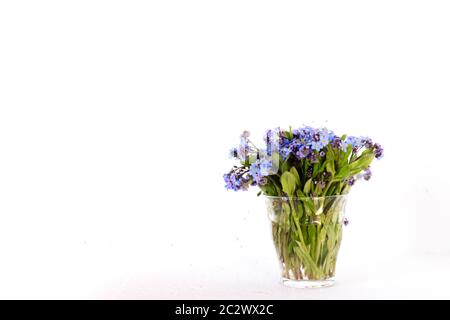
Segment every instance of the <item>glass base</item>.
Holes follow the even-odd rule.
[[[286,278],[283,278],[282,281],[283,285],[287,286],[287,287],[304,289],[313,288],[319,288],[328,287],[334,285],[335,281],[335,279],[334,278],[330,278],[322,280],[294,280]]]

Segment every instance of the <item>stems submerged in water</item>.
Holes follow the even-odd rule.
[[[289,198],[267,197],[269,211],[272,221],[272,231],[275,247],[282,266],[284,278],[294,280],[321,280],[334,277],[337,257],[342,237],[342,227],[346,196],[335,196],[331,197],[311,198]]]

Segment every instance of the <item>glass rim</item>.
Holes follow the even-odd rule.
[[[341,198],[345,198],[348,196],[348,192],[347,194],[337,195],[328,196],[324,196],[312,197],[313,196],[307,197],[299,197],[279,196],[271,196],[263,195],[266,199],[273,200],[318,200],[322,199]]]

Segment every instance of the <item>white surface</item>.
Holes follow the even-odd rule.
[[[450,4],[446,1],[362,1],[278,2],[240,1],[211,1],[39,1],[1,2],[0,12],[0,298],[364,298],[449,298],[450,216],[447,200],[449,173],[448,122],[447,110],[450,105]],[[354,187],[347,212],[352,223],[346,229],[338,264],[338,286],[326,290],[296,291],[280,287],[264,206],[254,193],[238,194],[224,191],[222,175],[232,165],[225,157],[243,129],[249,129],[256,141],[265,128],[300,124],[327,125],[337,132],[371,136],[385,147],[386,158],[373,165],[373,181]]]
[[[191,273],[189,278],[176,274],[171,276],[165,275],[155,278],[134,278],[125,286],[117,287],[107,293],[104,297],[111,299],[126,299],[132,297],[136,299],[260,299],[268,300],[273,299],[429,299],[449,299],[448,290],[450,282],[446,275],[450,267],[450,259],[423,256],[414,258],[408,257],[398,257],[398,259],[380,260],[375,264],[341,264],[338,273],[337,281],[333,287],[317,289],[296,289],[283,286],[276,275],[276,268],[268,268],[269,260],[262,261],[255,259],[252,266],[240,263],[240,271],[222,267],[198,269]],[[154,290],[155,285],[161,290]]]

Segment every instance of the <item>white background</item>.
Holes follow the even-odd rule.
[[[446,1],[236,1],[3,1],[0,8],[0,298],[150,299],[161,298],[319,298],[449,298],[450,243],[448,197],[449,159],[447,111],[450,105],[450,3]],[[338,263],[337,284],[334,288],[308,291],[282,288],[263,201],[252,193],[225,192],[222,176],[232,164],[227,158],[229,148],[237,144],[240,131],[248,129],[258,144],[265,128],[323,124],[337,132],[370,136],[385,147],[385,158],[373,165],[373,180],[354,186],[347,209],[351,224],[346,228]]]

